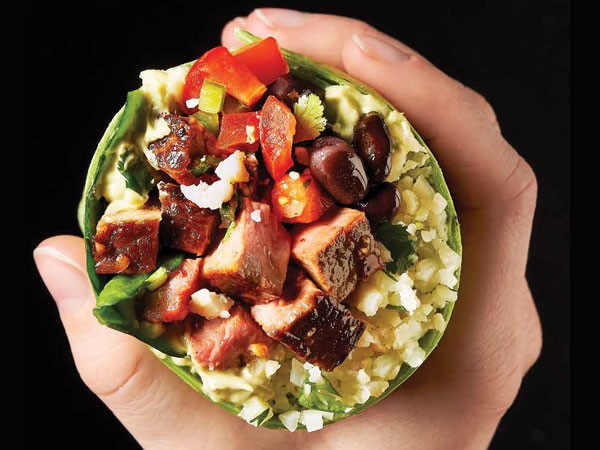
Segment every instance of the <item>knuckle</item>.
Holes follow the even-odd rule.
[[[505,199],[512,211],[522,215],[531,215],[535,209],[537,200],[538,184],[536,175],[532,167],[519,155],[514,168],[505,183],[506,188]]]
[[[123,396],[132,391],[132,387],[142,370],[144,358],[143,356],[127,362],[121,366],[113,366],[111,371],[101,371],[95,366],[86,364],[84,368],[78,367],[79,373],[83,381],[92,392],[103,400],[111,399],[117,396]]]
[[[486,120],[499,132],[500,130],[497,115],[493,107],[487,99],[482,95],[478,92],[471,88],[465,87],[472,102]]]

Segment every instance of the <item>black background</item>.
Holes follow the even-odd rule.
[[[496,109],[505,137],[524,155],[538,173],[539,195],[528,273],[545,332],[542,357],[524,381],[519,397],[500,425],[491,448],[529,448],[560,449],[569,447],[569,220],[569,129],[569,2],[562,0],[539,1],[508,0],[493,2],[448,2],[396,1],[397,11],[365,6],[365,2],[329,1],[269,2],[265,4],[358,17],[416,48],[442,69],[485,95]],[[41,88],[30,95],[47,113],[31,127],[32,153],[38,166],[46,172],[43,189],[35,189],[31,197],[32,227],[30,249],[47,236],[66,233],[78,234],[75,211],[91,154],[111,117],[123,105],[125,92],[139,87],[138,71],[147,68],[166,68],[193,59],[219,42],[221,28],[228,19],[251,12],[250,2],[166,2],[162,4],[145,1],[45,2],[34,6],[31,21],[31,75],[42,81]],[[31,386],[32,431],[42,424],[55,432],[43,435],[44,445],[135,448],[135,442],[100,401],[90,394],[78,378],[55,307],[30,261],[32,276],[32,339],[35,343],[36,363],[30,368],[38,381]]]

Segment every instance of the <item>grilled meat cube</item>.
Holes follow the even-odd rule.
[[[252,315],[268,336],[282,343],[302,359],[318,366],[326,371],[330,371],[343,362],[354,347],[365,329],[365,324],[352,316],[351,312],[343,305],[329,298],[320,290],[298,269],[290,267],[282,298],[266,304],[252,306]]]
[[[165,246],[178,249],[201,256],[207,251],[213,239],[215,238],[220,220],[218,211],[213,211],[206,208],[200,208],[195,204],[184,197],[178,184],[160,182],[158,186],[162,212],[162,220],[160,228],[161,241]]]
[[[153,206],[145,206],[135,210],[126,210],[113,213],[106,211],[97,225],[92,247],[96,273],[103,274],[125,273],[125,274],[148,273],[155,269],[159,243],[159,226],[161,219],[160,208]]]
[[[155,291],[150,291],[145,294],[141,302],[141,314],[144,319],[150,322],[155,323],[178,321],[182,320],[187,316],[190,311],[190,307],[191,295],[203,286],[203,282],[201,274],[202,259],[184,259],[179,268],[175,271],[168,275],[167,281]]]
[[[205,368],[211,369],[226,369],[232,367],[239,367],[254,356],[266,357],[275,344],[261,329],[251,316],[246,307],[240,304],[236,304],[229,311],[231,317],[208,320],[203,319],[199,316],[194,316],[191,329],[187,337],[190,354],[195,361]]]
[[[364,213],[355,209],[345,208],[337,208],[316,221],[305,225],[297,225],[291,230],[292,242],[292,260],[306,270],[316,284],[329,296],[339,301],[343,301],[354,289],[358,281],[371,275],[374,271],[383,267],[380,257],[380,253],[375,245],[375,239],[371,233],[369,223]]]
[[[208,282],[222,293],[243,299],[251,303],[258,303],[268,301],[268,295],[280,295],[284,284],[290,253],[290,236],[273,214],[269,205],[244,199],[233,229],[214,251],[205,258],[203,273]]]
[[[163,171],[180,184],[189,185],[198,183],[200,179],[191,172],[190,165],[193,160],[207,154],[213,154],[216,142],[214,135],[210,132],[193,117],[184,117],[173,114],[163,114],[162,116],[169,126],[171,133],[165,137],[157,140],[148,145],[149,158],[152,164]]]

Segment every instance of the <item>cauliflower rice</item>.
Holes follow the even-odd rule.
[[[393,148],[392,170],[387,180],[396,184],[401,193],[401,207],[391,222],[407,226],[407,230],[415,239],[417,252],[414,264],[404,273],[394,279],[382,271],[378,271],[359,285],[346,301],[353,314],[367,324],[367,328],[349,357],[331,372],[322,372],[318,367],[300,361],[280,343],[270,359],[258,358],[245,367],[225,370],[207,370],[193,363],[190,357],[174,358],[153,350],[167,364],[181,366],[202,379],[202,392],[215,402],[224,402],[242,418],[257,427],[274,416],[291,432],[301,424],[309,431],[317,430],[336,416],[352,413],[370,400],[381,398],[398,376],[404,365],[409,369],[394,385],[398,384],[423,363],[427,355],[419,341],[431,330],[443,332],[446,326],[443,309],[448,302],[456,302],[461,256],[448,246],[447,211],[448,201],[431,186],[430,154],[414,135],[408,122],[400,112],[386,110],[383,104],[349,86],[331,86],[326,91],[326,103],[344,109],[346,115],[354,107],[356,119],[365,109],[383,112]],[[336,390],[344,409],[336,413],[305,408],[295,401],[301,394],[308,396],[327,382]],[[354,123],[340,125],[335,118],[328,117],[333,127],[341,133],[351,133]],[[338,104],[349,94],[363,97],[359,103]],[[152,74],[148,71],[143,74],[144,87],[151,89]],[[389,257],[389,251],[379,243],[383,255]]]

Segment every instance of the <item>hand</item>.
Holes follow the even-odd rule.
[[[274,35],[283,46],[339,67],[378,90],[409,118],[432,148],[443,169],[458,208],[464,244],[464,259],[459,297],[453,317],[440,345],[418,372],[387,399],[363,413],[313,434],[255,429],[202,398],[163,365],[138,340],[99,325],[90,311],[95,301],[86,273],[83,240],[65,235],[46,240],[35,250],[35,261],[58,307],[80,375],[89,388],[101,398],[144,448],[244,448],[250,444],[255,448],[338,448],[346,450],[368,448],[486,448],[500,419],[514,400],[524,375],[536,360],[542,347],[539,319],[524,275],[536,197],[536,180],[531,168],[501,136],[494,112],[483,97],[441,72],[414,50],[360,21],[341,17],[264,8],[228,24],[223,31],[224,46],[239,46],[231,32],[238,25],[260,36]]]

